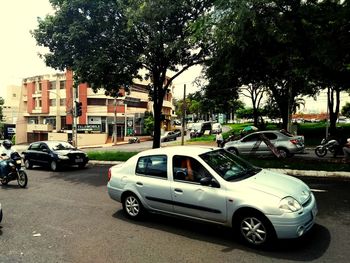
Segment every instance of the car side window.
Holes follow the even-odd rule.
[[[270,140],[276,140],[277,139],[277,135],[273,133],[264,133],[265,136]]]
[[[258,140],[258,135],[257,134],[253,134],[246,137],[246,138],[241,141],[245,142],[256,141]]]
[[[40,144],[38,143],[34,143],[30,146],[29,150],[33,150],[38,151],[39,149]]]
[[[149,176],[151,176],[163,178],[167,178],[167,157],[164,155],[154,155],[152,156],[148,156],[140,157],[138,160],[136,168],[136,173],[140,175]]]
[[[200,162],[193,158],[188,156],[183,156],[177,155],[173,157],[173,172],[174,180],[177,181],[182,181],[194,183],[199,183],[202,178],[207,177],[212,177],[210,174],[203,166]]]

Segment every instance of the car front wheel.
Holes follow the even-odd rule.
[[[123,204],[123,209],[125,213],[127,216],[128,217],[132,219],[140,219],[143,215],[143,207],[139,199],[134,194],[130,193],[129,192],[125,198],[124,197]]]
[[[26,161],[25,159],[24,165],[26,169],[31,169],[33,165],[32,164],[28,159]]]
[[[50,167],[52,171],[57,171],[58,169],[57,162],[54,160],[52,160],[50,164]]]
[[[261,247],[266,245],[270,243],[275,237],[275,233],[272,226],[266,218],[258,213],[250,213],[252,214],[247,214],[240,216],[237,225],[240,236],[242,240],[252,246],[257,247]]]

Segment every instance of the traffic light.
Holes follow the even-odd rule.
[[[75,104],[76,108],[75,106],[76,117],[81,116],[82,116],[82,102],[75,102],[76,106]]]

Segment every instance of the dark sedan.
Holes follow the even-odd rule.
[[[23,156],[24,162],[26,169],[31,169],[34,165],[50,167],[54,171],[64,167],[76,165],[81,168],[85,167],[89,160],[87,154],[68,143],[63,141],[38,141],[40,142],[35,142],[29,145],[29,148],[23,152]]]

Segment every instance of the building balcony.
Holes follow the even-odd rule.
[[[163,107],[170,108],[174,107],[173,106],[172,102],[170,101],[168,101],[164,100],[163,103]]]
[[[50,132],[53,130],[53,126],[50,124],[28,124],[27,127],[27,132],[41,131]]]

